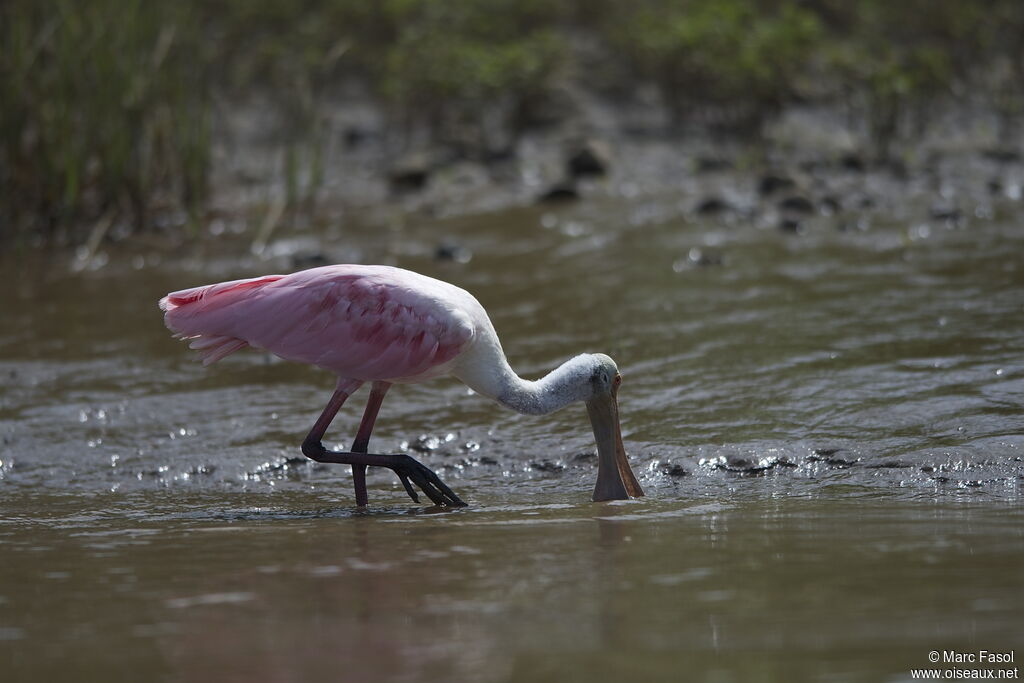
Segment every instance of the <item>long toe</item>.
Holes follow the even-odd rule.
[[[461,500],[448,486],[444,484],[436,474],[418,462],[419,469],[424,482],[419,485],[437,505],[445,505],[451,507],[463,507],[467,504]]]
[[[440,480],[434,472],[410,456],[404,455],[399,462],[394,463],[393,469],[399,477],[410,496],[418,503],[418,499],[411,485],[410,481],[422,490],[431,500],[436,505],[441,505],[451,507],[463,507],[467,505],[453,491]]]
[[[397,474],[407,493],[414,502],[419,503],[419,498],[411,484],[407,475],[400,471],[396,471]]]
[[[427,470],[429,477],[429,481],[440,493],[443,496],[444,504],[453,507],[464,507],[468,505],[458,497],[436,474],[429,470]]]

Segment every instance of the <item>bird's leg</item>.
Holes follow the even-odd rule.
[[[461,506],[467,505],[429,469],[406,454],[385,455],[369,454],[365,452],[342,452],[326,450],[321,441],[328,427],[346,400],[363,383],[355,380],[341,382],[319,418],[302,444],[302,453],[316,462],[343,464],[365,467],[369,465],[387,467],[398,475],[407,492],[414,501],[420,502],[412,486],[416,484],[436,505]],[[385,392],[385,388],[380,390],[376,406],[373,412],[374,417]],[[366,443],[372,428],[372,418],[366,430]],[[367,407],[368,412],[375,399],[371,391],[371,400]],[[356,445],[361,441],[357,434]],[[364,424],[368,420],[364,414]],[[360,435],[364,431],[361,424]]]
[[[390,383],[382,381],[373,381],[369,398],[356,436],[350,451],[354,453],[367,453],[371,433],[384,396],[390,387]],[[357,506],[365,507],[368,503],[368,498],[365,479],[366,465],[354,465],[352,467]]]
[[[339,381],[335,391],[328,403],[302,444],[302,452],[309,458],[319,462],[334,462],[336,460],[324,459],[330,452],[323,447],[322,440],[327,429],[340,409],[348,398],[353,393],[363,384],[359,381],[352,380],[348,381]]]

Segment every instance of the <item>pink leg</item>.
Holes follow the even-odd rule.
[[[322,413],[307,436],[302,447],[303,453],[312,458],[306,451],[310,447],[314,452],[317,446],[321,449],[323,448],[321,442],[326,431],[332,421],[349,396],[357,390],[364,383],[356,380],[339,380],[336,390]]]
[[[387,382],[379,381],[374,381],[358,432],[351,449],[355,453],[367,453],[369,441],[374,424],[384,397],[391,385]],[[357,506],[363,507],[368,504],[368,497],[365,480],[366,465],[354,465],[352,467]]]
[[[348,452],[329,451],[321,444],[324,434],[337,413],[350,395],[361,386],[362,382],[357,380],[340,380],[334,394],[302,444],[302,453],[316,462],[352,465],[356,484],[357,504],[366,506],[365,469],[369,465],[391,468],[399,477],[407,492],[414,501],[420,501],[411,484],[418,486],[436,505],[465,506],[464,502],[431,471],[407,454],[386,455],[368,454],[366,450],[375,419],[384,395],[390,385],[383,382],[375,382],[352,451]]]

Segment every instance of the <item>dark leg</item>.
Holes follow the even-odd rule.
[[[390,383],[375,380],[372,385],[370,394],[357,435],[350,450],[354,453],[367,453],[371,433],[384,396],[390,387]],[[352,467],[357,506],[365,507],[368,503],[368,498],[365,480],[366,465],[353,465]]]
[[[464,502],[430,470],[407,454],[385,455],[369,454],[365,452],[339,452],[327,450],[322,444],[323,437],[328,427],[346,400],[363,382],[353,381],[339,382],[338,388],[302,444],[302,453],[316,462],[344,464],[355,466],[365,467],[370,465],[386,467],[393,470],[399,477],[413,501],[420,502],[410,482],[415,483],[436,505],[465,506]],[[375,386],[354,445],[358,446],[365,427],[366,433],[362,448],[366,447],[374,420],[366,417],[374,403]],[[386,385],[379,393],[373,413],[373,419],[387,389]],[[362,486],[365,506],[365,479]],[[360,494],[357,487],[357,499]]]
[[[317,460],[310,452],[325,451],[322,445],[323,436],[332,421],[349,396],[357,390],[363,383],[359,381],[339,381],[337,387],[330,400],[304,441],[301,451],[308,457]]]

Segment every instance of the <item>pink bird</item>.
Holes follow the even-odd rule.
[[[410,482],[414,483],[437,505],[461,506],[466,504],[430,470],[408,455],[368,454],[370,436],[383,398],[392,384],[419,382],[446,375],[454,376],[475,391],[523,414],[549,414],[575,402],[585,402],[598,447],[598,474],[592,500],[599,501],[642,496],[644,492],[631,471],[621,438],[616,395],[622,379],[612,358],[602,354],[577,355],[538,381],[523,380],[511,369],[486,311],[470,293],[453,285],[406,270],[385,266],[333,265],[298,272],[219,283],[170,293],[159,301],[167,327],[198,352],[205,366],[248,346],[272,352],[283,359],[319,366],[338,376],[335,392],[302,444],[302,453],[315,461],[352,465],[357,505],[367,505],[365,470],[368,465],[387,467],[396,473],[413,501],[420,502]],[[368,404],[350,451],[328,451],[321,443],[326,430],[345,401],[365,382],[372,382]]]

